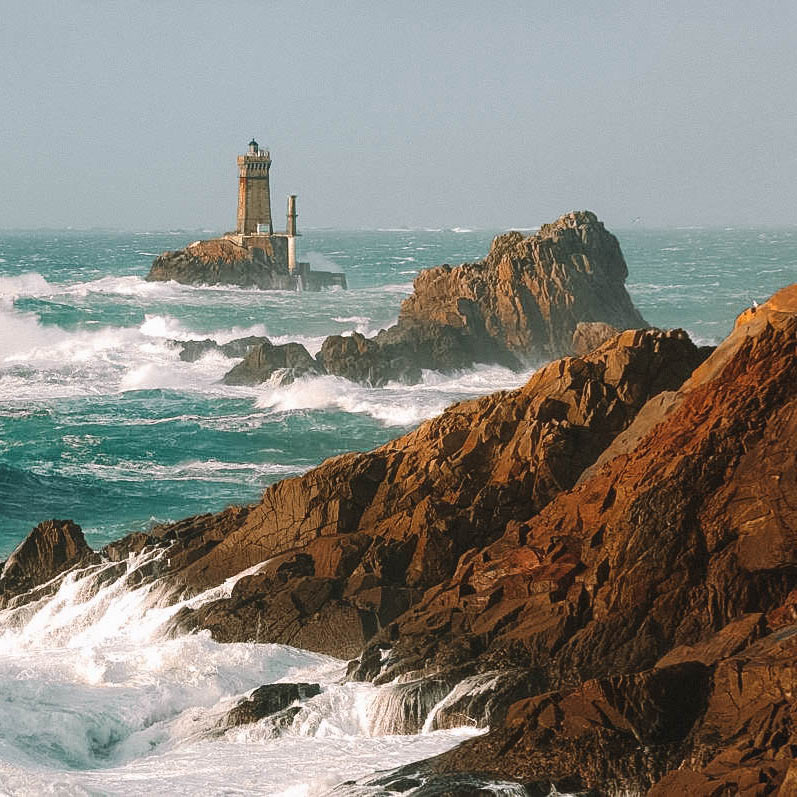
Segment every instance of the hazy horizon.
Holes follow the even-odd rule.
[[[285,195],[299,194],[300,227],[307,229],[372,230],[389,227],[500,230],[539,225],[575,209],[591,209],[612,229],[670,227],[791,227],[797,225],[797,131],[793,119],[797,9],[789,2],[685,4],[607,2],[597,11],[541,2],[402,4],[398,10],[355,1],[333,9],[321,3],[159,3],[149,0],[118,6],[86,0],[60,5],[34,1],[4,10],[0,39],[1,94],[7,111],[0,127],[0,230],[229,230],[235,225],[236,159],[252,136],[272,151],[272,210],[277,229],[283,226]]]

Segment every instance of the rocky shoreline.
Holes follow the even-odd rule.
[[[578,327],[579,320],[618,327],[645,325],[616,294],[626,278],[623,258],[593,214],[571,214],[529,238],[502,235],[484,263],[425,271],[378,350],[413,333],[429,347],[428,329],[445,330],[447,353],[463,343],[521,361],[572,352],[576,335],[581,354],[550,362],[521,388],[454,405],[416,430],[371,452],[345,454],[268,488],[259,502],[154,528],[93,552],[71,521],[47,521],[36,528],[0,571],[0,606],[20,606],[53,592],[63,574],[82,567],[138,584],[157,581],[165,602],[198,593],[246,571],[222,596],[172,617],[173,633],[207,628],[218,641],[280,642],[350,660],[348,678],[389,685],[391,730],[406,733],[471,723],[491,729],[447,753],[388,777],[432,781],[456,794],[478,794],[484,784],[473,773],[523,784],[528,795],[557,789],[602,794],[792,794],[797,787],[797,345],[797,284],[739,316],[732,334],[714,351],[697,348],[681,330],[628,329],[587,350],[612,329]],[[234,709],[230,724],[273,715],[277,734],[292,700],[314,691],[313,683],[257,693]],[[365,373],[369,345],[350,337],[338,359],[354,346],[349,373]],[[600,317],[590,309],[598,284],[609,284],[614,308]],[[266,342],[253,341],[246,361],[269,352]],[[295,349],[281,368],[300,368],[304,356]],[[131,570],[129,555],[153,551]],[[576,283],[579,301],[564,301]]]

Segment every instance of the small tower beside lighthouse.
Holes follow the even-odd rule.
[[[249,143],[249,148],[247,153],[237,158],[239,177],[237,224],[236,232],[240,235],[250,235],[259,233],[273,234],[270,199],[269,172],[271,161],[269,151],[260,149],[254,137]]]
[[[296,195],[288,195],[287,220],[286,231],[288,246],[288,268],[292,274],[296,268],[296,236],[298,235],[297,226]]]

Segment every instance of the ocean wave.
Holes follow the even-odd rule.
[[[336,410],[352,414],[366,414],[388,426],[409,427],[438,414],[455,401],[493,391],[518,387],[526,381],[531,372],[519,374],[499,366],[482,366],[447,376],[433,371],[424,372],[422,382],[416,386],[392,383],[380,388],[371,388],[359,385],[337,376],[304,377],[287,386],[260,386],[256,406],[280,412],[311,410]]]
[[[251,335],[264,335],[267,331],[262,323],[247,327],[235,327],[203,333],[192,330],[169,315],[147,315],[141,325],[126,327],[107,326],[69,330],[53,325],[43,325],[35,314],[22,312],[6,304],[0,304],[0,400],[14,400],[22,397],[40,399],[93,395],[149,389],[170,389],[235,396],[219,382],[231,365],[231,360],[217,352],[211,352],[195,363],[183,363],[172,341],[211,338],[221,343]]]
[[[147,482],[153,480],[221,482],[239,484],[243,481],[260,484],[266,477],[285,477],[301,474],[306,468],[275,463],[237,463],[210,459],[188,461],[172,465],[166,465],[144,461],[124,460],[111,464],[89,462],[73,463],[42,463],[29,467],[30,472],[36,475],[47,475],[54,472],[66,477],[91,475],[106,481]]]

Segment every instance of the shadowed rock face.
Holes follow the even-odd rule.
[[[210,352],[218,352],[225,356],[233,358],[238,357],[245,357],[254,347],[261,345],[271,346],[270,342],[266,337],[258,336],[249,336],[244,338],[240,338],[221,345],[209,338],[202,340],[174,341],[180,348],[180,359],[187,362],[194,362]]]
[[[220,722],[220,726],[225,728],[238,726],[259,721],[265,717],[279,713],[291,706],[294,702],[307,699],[320,694],[320,684],[302,683],[275,683],[265,685],[258,688],[247,698],[242,700],[228,712]]]
[[[166,252],[156,258],[146,278],[147,281],[174,281],[185,284],[204,285],[226,284],[263,289],[295,290],[295,279],[288,271],[287,266],[278,263],[273,252],[258,248],[250,249],[225,238],[194,242],[183,250]]]
[[[242,362],[229,371],[223,378],[224,383],[230,385],[252,385],[267,381],[279,373],[281,384],[288,384],[298,377],[310,375],[320,375],[324,372],[302,344],[292,343],[274,345],[265,339],[252,347]]]

